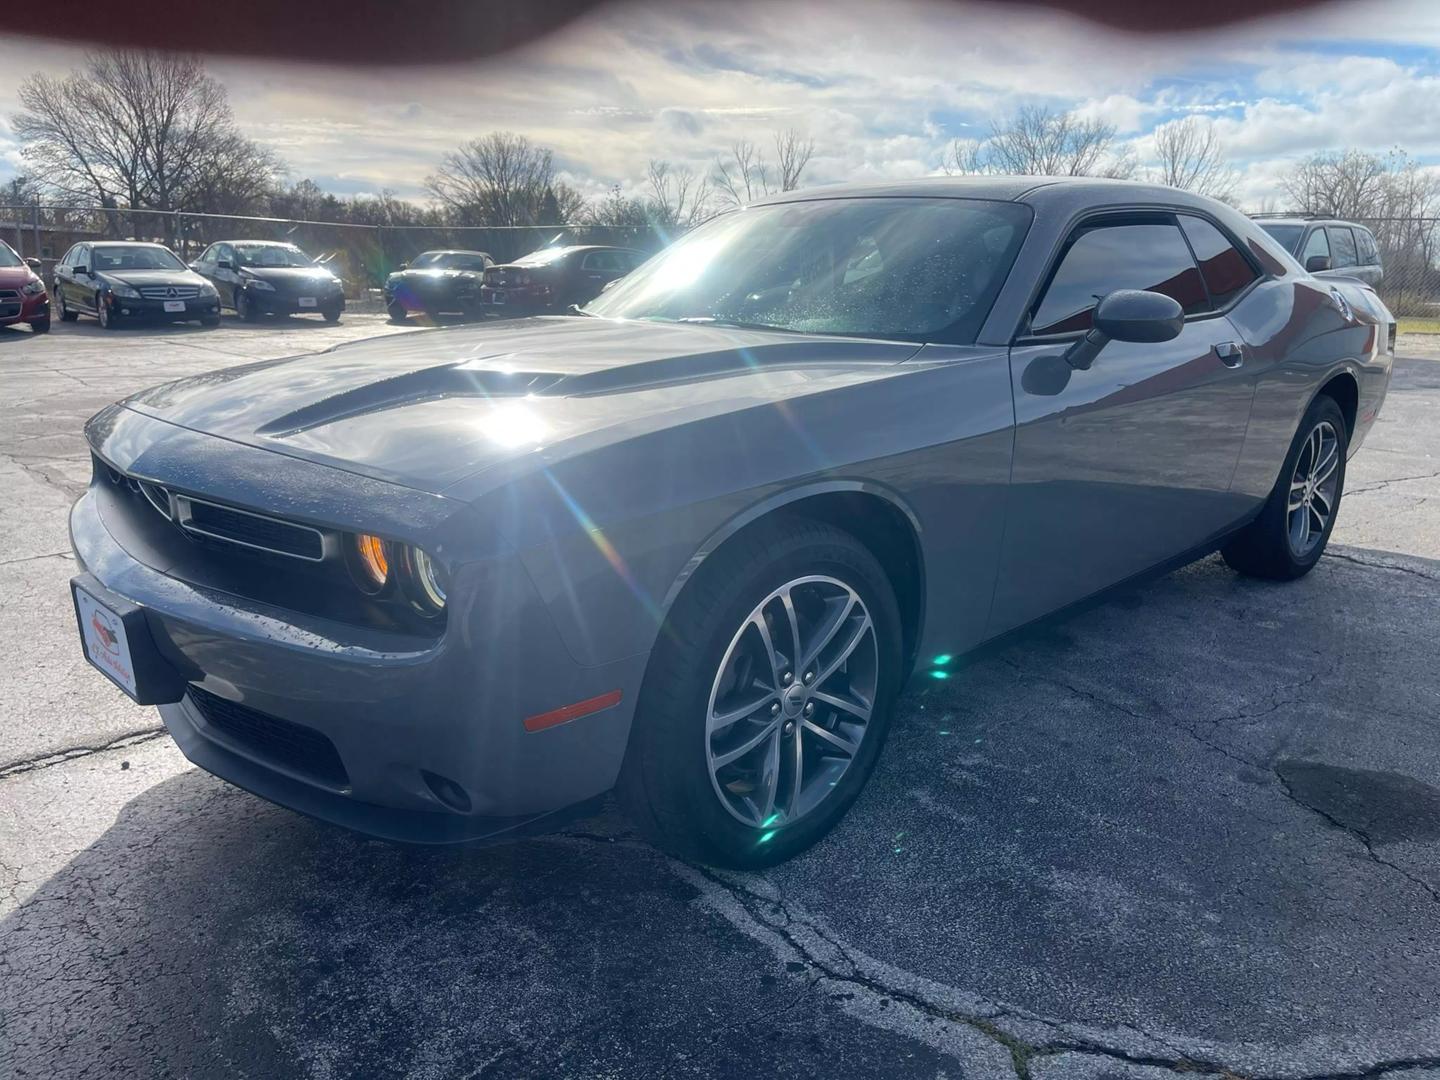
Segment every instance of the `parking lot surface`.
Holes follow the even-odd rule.
[[[733,1076],[1160,1077],[1175,1072],[1297,1078],[1440,1075],[1440,342],[1404,338],[1383,416],[1352,466],[1330,553],[1305,580],[1285,586],[1240,579],[1214,557],[1037,628],[904,698],[876,776],[842,826],[806,856],[761,875],[719,873],[677,864],[637,841],[611,809],[549,837],[481,850],[413,850],[365,840],[274,808],[191,767],[161,733],[154,711],[131,706],[80,658],[69,600],[65,510],[89,477],[80,424],[111,399],[169,377],[396,330],[375,317],[349,316],[337,327],[294,318],[266,325],[105,333],[83,323],[40,337],[0,330],[0,472],[7,497],[0,541],[0,1076]]]

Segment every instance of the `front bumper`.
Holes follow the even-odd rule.
[[[110,305],[111,317],[140,321],[171,321],[176,322],[218,318],[220,310],[218,297],[199,297],[178,301],[185,305],[184,310],[175,312],[165,310],[165,300],[142,298],[138,299],[114,296]]]
[[[554,299],[553,291],[547,286],[532,285],[526,286],[498,286],[484,285],[480,291],[482,309],[498,314],[509,312],[530,312],[547,309],[553,305]]]
[[[326,293],[302,294],[316,302],[312,305],[301,305],[302,295],[251,289],[246,289],[246,299],[258,312],[275,315],[335,313],[344,311],[346,306],[343,294]]]
[[[516,554],[493,549],[452,576],[452,605],[445,632],[439,638],[419,638],[305,615],[173,578],[135,560],[103,518],[94,489],[71,510],[71,540],[80,563],[105,590],[143,609],[155,649],[194,691],[175,704],[159,706],[165,724],[186,756],[202,768],[276,803],[381,838],[424,843],[472,842],[525,830],[606,792],[618,778],[645,657],[583,668],[572,660]],[[231,443],[210,494],[243,502],[243,478],[262,476],[278,491],[300,483],[321,503],[339,498],[353,477],[323,466]],[[96,448],[121,470],[174,484],[173,463],[196,459],[198,435],[129,413]],[[277,749],[277,741],[249,737],[243,728],[210,723],[201,704],[218,700],[255,717],[272,719],[328,740],[344,769],[321,774]],[[526,731],[523,719],[619,689],[620,704],[544,730]],[[165,447],[126,461],[124,449],[145,444],[139,431],[167,435]],[[457,809],[436,790],[434,776],[462,789],[469,808]],[[396,498],[440,499],[397,488]],[[384,511],[399,520],[413,514],[399,505]],[[436,516],[433,504],[414,517]]]
[[[20,294],[18,302],[0,296],[0,326],[27,323],[34,319],[47,318],[50,314],[50,304],[48,291],[33,295]]]

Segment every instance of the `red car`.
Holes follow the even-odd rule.
[[[0,326],[28,322],[35,333],[47,332],[50,328],[49,296],[42,280],[36,272],[40,265],[38,260],[25,260],[4,241],[0,241]]]

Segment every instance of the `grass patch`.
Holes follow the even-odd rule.
[[[1423,334],[1440,334],[1440,317],[1399,317],[1398,322],[1398,332],[1402,334],[1416,333]]]

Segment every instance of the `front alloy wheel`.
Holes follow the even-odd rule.
[[[863,600],[851,586],[828,576],[805,576],[781,585],[755,607],[735,634],[711,685],[705,750],[711,783],[724,808],[743,824],[764,829],[792,824],[817,808],[830,795],[858,753],[872,715],[879,674],[874,626]]]
[[[649,840],[684,859],[736,868],[755,868],[779,863],[815,843],[841,819],[868,779],[882,747],[903,670],[902,622],[891,581],[875,555],[853,535],[825,522],[782,516],[747,529],[706,558],[672,605],[647,666],[617,791],[623,807]]]

